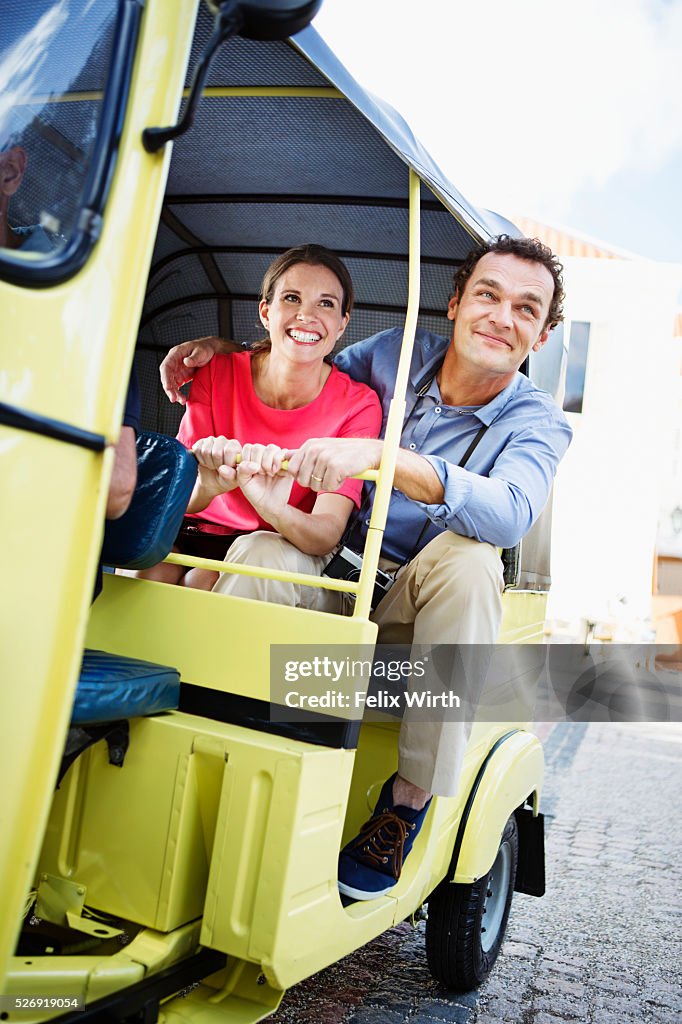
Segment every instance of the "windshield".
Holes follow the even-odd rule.
[[[112,57],[119,0],[4,0],[0,34],[0,257],[9,252],[29,265],[64,251],[83,225],[82,212],[88,176],[91,172],[103,107],[102,100]]]

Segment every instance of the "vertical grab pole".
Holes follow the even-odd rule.
[[[394,393],[390,404],[379,474],[365,547],[354,617],[369,618],[375,576],[378,564],[393,482],[397,457],[406,409],[406,394],[419,309],[420,293],[420,178],[411,168],[409,174],[409,224],[408,299],[403,337]]]

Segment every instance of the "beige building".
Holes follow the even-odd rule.
[[[568,231],[520,217],[513,220],[525,234],[541,237],[564,261],[567,297],[565,322],[534,362],[534,375],[563,358],[567,369],[565,393],[559,396],[574,430],[574,441],[560,469],[555,490],[552,542],[552,587],[548,609],[549,629],[556,634],[581,638],[589,627],[599,636],[633,642],[651,638],[654,619],[661,642],[675,640],[675,621],[682,627],[682,596],[655,597],[652,611],[652,587],[656,588],[656,545],[672,538],[679,547],[657,573],[662,589],[682,590],[682,533],[681,362],[682,337],[675,337],[682,276],[682,265],[652,261]]]

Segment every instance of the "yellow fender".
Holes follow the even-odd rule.
[[[484,760],[475,780],[463,813],[454,847],[452,863],[455,867],[453,879],[455,883],[470,884],[487,874],[494,862],[505,823],[513,812],[532,796],[533,804],[533,815],[537,815],[544,768],[543,748],[536,736],[524,731],[516,730],[504,734],[497,740]]]

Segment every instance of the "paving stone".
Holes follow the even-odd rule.
[[[509,1019],[516,1020],[519,1010],[518,1002],[502,996],[494,995],[486,999],[483,1008],[486,1012],[495,1014],[499,1020]]]
[[[409,1018],[409,1024],[433,1024],[433,1022],[445,1022],[455,1024],[469,1024],[472,1013],[471,1009],[465,1006],[425,1001],[421,1004],[415,1016]]]
[[[531,959],[536,957],[540,948],[536,945],[532,945],[526,942],[511,940],[507,939],[504,943],[502,951],[505,956],[516,956]]]
[[[634,1016],[629,1014],[625,1015],[621,1012],[597,1007],[593,1012],[592,1020],[594,1024],[648,1024],[651,1018],[643,1016],[636,1012]]]
[[[471,1008],[475,1007],[479,1004],[481,996],[480,992],[475,990],[471,992],[463,993],[451,993],[444,989],[438,986],[433,994],[437,998],[441,998],[444,1003],[447,1000],[463,1006]]]
[[[652,1001],[674,1008],[682,1012],[682,979],[679,985],[674,985],[664,981],[659,981],[656,987],[655,997]]]
[[[405,1024],[407,1019],[405,1015],[389,1010],[380,1009],[375,1007],[365,1007],[355,1012],[348,1020],[346,1024]]]
[[[680,1024],[680,1015],[678,1011],[664,1008],[654,1008],[648,1018],[653,1024]]]
[[[587,1002],[569,996],[554,994],[542,994],[533,999],[533,1008],[537,1010],[555,1014],[565,1019],[577,1019],[581,1021],[589,1020],[589,1008]]]
[[[559,977],[576,981],[580,981],[585,975],[585,970],[575,966],[557,961],[549,962],[543,960],[541,964],[536,967],[535,979],[542,979],[547,971],[551,972],[550,977],[554,978]]]
[[[594,995],[594,1004],[596,1008],[603,1009],[624,1014],[636,1015],[639,1012],[643,1017],[646,1005],[641,998],[615,994],[610,996],[600,992]]]
[[[599,992],[604,991],[609,992],[615,996],[624,996],[628,995],[635,996],[639,996],[641,991],[639,986],[623,978],[619,979],[611,977],[605,978],[592,978],[589,986]]]
[[[575,968],[584,967],[584,958],[579,956],[573,956],[566,953],[558,953],[548,950],[543,955],[541,966],[548,964],[554,969],[558,969],[561,965]]]
[[[532,985],[537,991],[550,995],[563,996],[578,999],[584,999],[587,989],[583,983],[553,973],[542,977],[533,979]]]

